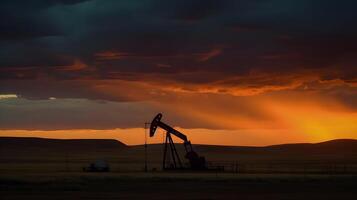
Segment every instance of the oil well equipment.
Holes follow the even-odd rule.
[[[158,127],[166,131],[166,136],[164,146],[163,159],[162,166],[163,170],[179,170],[183,169],[198,170],[208,170],[207,165],[205,157],[200,156],[194,151],[192,146],[186,135],[177,130],[165,123],[161,121],[162,115],[160,112],[152,121],[150,125],[150,137],[153,137]],[[176,148],[172,138],[172,134],[173,135],[182,140],[186,154],[185,153],[185,157],[189,162],[189,167],[185,167],[182,162]],[[168,162],[168,156],[171,156],[172,160]]]

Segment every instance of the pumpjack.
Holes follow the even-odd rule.
[[[176,170],[181,169],[186,169],[182,163],[177,151],[171,135],[175,136],[182,140],[183,140],[183,144],[186,152],[185,158],[188,159],[190,165],[189,169],[194,170],[206,170],[207,166],[205,158],[200,156],[194,151],[190,141],[188,140],[187,136],[165,123],[161,121],[162,115],[160,112],[152,121],[150,127],[150,137],[154,136],[157,128],[160,127],[166,131],[166,137],[164,146],[163,161],[162,166],[163,170],[168,170],[172,169]],[[167,158],[171,153],[172,162],[170,163],[167,162]]]

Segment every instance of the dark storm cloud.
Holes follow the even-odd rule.
[[[37,0],[31,1],[5,0],[1,1],[0,14],[1,21],[0,26],[1,31],[0,34],[0,40],[14,40],[34,38],[40,37],[51,36],[56,36],[62,34],[61,32],[46,14],[46,9],[52,6],[61,5],[70,5],[82,2],[77,0]]]
[[[217,15],[222,13],[227,5],[230,1],[208,0],[193,0],[191,1],[171,1],[159,2],[157,1],[153,3],[155,11],[163,13],[163,17],[174,20],[181,20],[185,21],[192,22]]]
[[[188,84],[201,85],[199,84],[249,85],[253,88],[290,84],[287,78],[303,76],[308,71],[321,79],[340,79],[349,83],[354,83],[356,79],[357,33],[356,21],[357,15],[354,9],[357,3],[353,1],[314,1],[302,0],[298,1],[270,0],[184,0],[167,1],[151,0],[113,1],[109,0],[73,1],[51,1],[1,1],[0,63],[1,79],[36,79],[49,76],[55,80],[112,79],[135,81],[155,81],[155,77],[161,77],[157,82],[164,81],[181,85],[189,90]],[[75,71],[63,70],[72,68],[78,60],[86,66]],[[5,90],[14,94],[26,91],[15,86]],[[26,96],[36,95],[41,92],[29,92]],[[270,77],[283,77],[281,81]],[[275,83],[268,83],[263,80],[270,80]],[[261,75],[254,77],[255,71]],[[67,96],[72,96],[73,92],[68,92]],[[64,87],[61,92],[67,93]]]

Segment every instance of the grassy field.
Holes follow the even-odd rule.
[[[1,199],[236,199],[240,198],[245,199],[300,199],[304,198],[313,199],[354,199],[357,194],[355,188],[356,176],[344,175],[311,175],[245,174],[209,174],[201,173],[197,174],[183,173],[101,173],[92,174],[80,173],[14,173],[0,176],[0,189]]]

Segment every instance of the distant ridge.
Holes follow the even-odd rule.
[[[115,159],[123,152],[127,151],[128,147],[124,144],[116,140],[110,139],[51,139],[28,137],[0,137],[0,169],[7,165],[7,169],[16,170],[20,169],[25,171],[33,169],[27,167],[30,162],[31,166],[38,171],[68,170],[68,163],[71,162],[70,166],[72,170],[78,170],[92,162],[96,160],[111,160]]]
[[[315,154],[319,155],[324,154],[357,155],[357,140],[353,139],[338,139],[317,143],[298,143],[273,145],[260,147],[252,146],[231,146],[209,145],[194,145],[194,148],[199,152],[205,153],[239,154],[258,154],[262,155],[266,154],[303,155],[310,155]],[[22,151],[24,152],[34,150],[46,150],[61,151],[65,150],[82,151],[106,151],[126,149],[130,147],[136,149],[142,149],[144,145],[128,146],[121,142],[113,139],[52,139],[29,137],[0,137],[0,150]],[[161,152],[162,144],[150,144],[148,149],[156,149]],[[176,147],[181,148],[180,143]]]
[[[313,155],[341,155],[339,156],[348,155],[357,155],[357,140],[353,139],[337,139],[328,141],[316,143],[299,143],[283,144],[264,146],[233,146],[211,145],[194,144],[194,148],[199,152],[210,154],[212,153],[217,154],[222,154],[251,155],[251,154],[264,156],[265,155],[283,155],[287,156],[291,155],[295,156],[296,155],[306,156]],[[161,150],[161,144],[150,144],[149,148]],[[137,148],[142,148],[144,145],[138,145]],[[179,149],[182,146],[178,144]]]
[[[265,147],[274,147],[290,145],[308,145],[325,146],[339,146],[343,145],[350,144],[356,145],[357,144],[357,140],[355,139],[334,139],[336,140],[331,140],[322,142],[314,143],[296,143],[286,144],[270,145]]]
[[[234,147],[243,148],[247,148],[245,147],[252,148],[268,148],[286,146],[293,146],[298,145],[296,146],[303,145],[322,145],[320,146],[327,145],[332,145],[332,146],[336,145],[340,145],[351,144],[356,145],[357,143],[357,139],[333,139],[335,140],[330,140],[321,142],[313,143],[288,143],[271,145],[263,146],[242,146],[236,145],[238,146],[226,145],[214,145],[196,144],[196,145],[201,146],[205,146],[224,147],[231,147],[236,148]]]
[[[45,138],[27,137],[0,137],[0,148],[4,148],[17,150],[26,149],[52,149],[59,150],[63,149],[72,150],[77,150],[81,149],[85,150],[92,149],[97,149],[101,150],[117,148],[118,149],[126,148],[127,146],[123,143],[119,141],[112,139],[49,139]]]
[[[116,140],[110,139],[70,139],[68,140],[56,139],[32,138],[0,137],[0,166],[10,169],[15,166],[14,170],[18,169],[27,170],[27,163],[31,163],[38,170],[64,170],[67,161],[71,163],[73,170],[77,170],[86,165],[94,160],[102,159],[115,164],[118,170],[125,166],[129,169],[142,169],[144,161],[144,145],[128,146]],[[193,147],[198,154],[204,156],[208,161],[212,161],[216,163],[234,163],[239,162],[242,167],[253,166],[251,169],[255,170],[263,169],[277,169],[283,171],[295,169],[303,170],[307,169],[314,170],[326,170],[335,169],[336,164],[343,167],[338,169],[343,171],[347,170],[357,172],[357,140],[349,139],[339,139],[317,143],[303,143],[274,145],[261,147],[237,146],[199,145],[194,144]],[[151,144],[147,147],[150,166],[160,167],[162,162],[163,144]],[[176,147],[181,157],[185,155],[185,151],[182,144],[177,144]],[[48,166],[53,166],[58,168],[52,168]]]
[[[86,145],[90,145],[102,148],[106,148],[119,147],[124,148],[129,146],[117,140],[113,139],[57,139],[34,137],[0,137],[0,144],[2,147],[7,146],[14,145],[18,147],[22,147],[26,146],[28,147],[33,145],[37,147],[53,146],[59,146],[64,145],[69,146]],[[306,148],[326,148],[330,149],[343,148],[357,148],[357,139],[337,139],[316,143],[292,143],[282,144],[263,146],[233,146],[217,145],[213,145],[195,144],[196,147],[212,148],[243,149],[283,149]],[[151,146],[162,145],[160,144],[149,144]],[[143,146],[141,145],[133,145],[136,146]]]
[[[277,148],[293,146],[343,146],[347,144],[352,145],[357,145],[357,139],[334,139],[336,140],[332,140],[314,143],[291,143],[279,144],[263,146],[244,146],[236,145],[238,146],[230,145],[220,145],[202,144],[193,144],[196,146],[214,147],[221,148]],[[150,144],[153,145],[162,145],[160,144]],[[143,146],[141,145],[133,145],[136,146]]]

